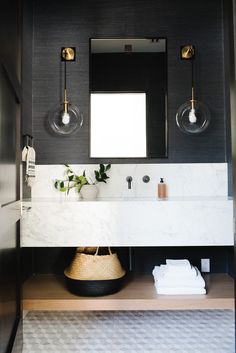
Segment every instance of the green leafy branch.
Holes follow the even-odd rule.
[[[83,185],[90,184],[91,184],[86,176],[84,170],[82,175],[76,175],[76,174],[68,164],[65,164],[66,169],[65,174],[66,174],[66,178],[61,180],[57,178],[54,182],[54,187],[61,192],[65,192],[68,195],[71,189],[76,188],[78,193],[79,193]],[[110,178],[107,174],[111,167],[111,164],[106,165],[100,164],[99,169],[94,171],[96,181],[98,182],[102,182],[106,183],[106,180]]]
[[[69,165],[65,164],[66,168],[66,172],[67,178],[63,180],[56,179],[54,183],[54,187],[61,192],[66,192],[68,196],[70,190],[73,188],[76,188],[79,193],[82,187],[82,186],[88,184],[88,181],[85,176],[85,170],[81,176],[76,175]]]
[[[94,171],[96,180],[98,182],[102,182],[106,183],[106,180],[109,179],[109,176],[105,173],[110,170],[111,166],[111,164],[106,165],[106,166],[102,164],[99,165],[99,170],[96,170]]]

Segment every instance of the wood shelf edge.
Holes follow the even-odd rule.
[[[210,300],[206,303],[185,301],[177,304],[168,302],[168,303],[163,302],[158,304],[158,300],[147,300],[143,301],[139,300],[126,300],[113,302],[112,300],[103,302],[99,302],[96,300],[93,302],[90,301],[78,303],[78,300],[32,300],[23,300],[23,310],[32,311],[123,311],[130,310],[128,311],[161,310],[214,310],[225,309],[234,310],[234,299],[230,299],[224,300],[221,299],[217,300]],[[174,297],[172,301],[174,302]]]
[[[140,286],[137,278],[126,285],[121,292],[116,294],[102,297],[77,297],[69,293],[64,287],[61,278],[46,276],[38,276],[26,282],[25,287],[25,295],[22,302],[23,310],[30,310],[37,311],[42,310],[89,311],[101,311],[144,310],[191,310],[234,309],[234,301],[233,280],[230,276],[222,274],[207,275],[207,280],[212,286],[209,291],[209,295],[203,296],[197,295],[181,296],[157,296],[153,287],[153,283],[150,276],[140,277]],[[48,288],[48,283],[51,283],[51,288]],[[140,297],[137,297],[137,292],[140,293]],[[147,284],[147,291],[145,287]]]

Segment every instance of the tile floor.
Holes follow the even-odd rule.
[[[61,352],[66,353],[73,352],[86,353],[91,352],[116,353],[126,352],[133,353],[140,352],[145,353],[149,352],[162,353],[234,353],[234,312],[229,310],[210,310],[206,311],[171,311],[101,312],[29,312],[24,319],[24,353],[40,353]]]

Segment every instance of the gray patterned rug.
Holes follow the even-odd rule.
[[[29,312],[24,319],[24,348],[23,353],[40,353],[61,352],[65,353],[74,352],[98,352],[109,353],[114,352],[118,353],[125,352],[134,353],[139,352],[172,353],[234,353],[234,312],[229,310],[209,310],[205,311],[162,311],[92,312]]]

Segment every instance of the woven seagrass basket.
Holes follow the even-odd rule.
[[[108,248],[109,253],[100,255],[99,252],[99,248],[78,248],[70,265],[64,272],[68,289],[74,294],[84,296],[100,296],[114,293],[120,290],[123,284],[126,272],[122,267],[117,255],[117,253],[112,253],[110,248]]]

